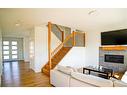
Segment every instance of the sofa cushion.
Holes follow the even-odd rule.
[[[97,87],[97,86],[89,84],[90,83],[83,82],[78,80],[74,78],[71,78],[70,81],[70,87]]]
[[[115,80],[117,81],[114,81],[114,87],[127,87],[127,83],[123,82],[119,80]]]
[[[66,74],[71,74],[72,71],[73,73],[73,69],[69,68],[65,66],[58,65],[57,68],[57,70],[62,72]]]
[[[72,72],[71,75],[72,77],[80,81],[88,83],[99,87],[113,87],[113,82],[110,80],[102,78],[96,76],[83,74],[75,72]]]

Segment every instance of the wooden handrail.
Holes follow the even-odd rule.
[[[60,27],[56,24],[54,24],[62,34],[63,31],[59,28]]]
[[[65,40],[62,42],[64,43],[68,41],[69,39],[69,38],[73,37],[73,33],[71,33],[71,34],[67,36]]]
[[[50,70],[52,68],[51,61],[51,27],[52,23],[50,22],[48,22],[48,54],[49,66]]]
[[[65,40],[59,45],[57,46],[55,50],[54,49],[52,53],[51,51],[51,56],[53,56],[55,52],[56,52],[61,49],[65,42],[66,43],[72,36],[73,38],[73,33],[71,33],[71,34],[67,36]]]
[[[75,37],[75,32],[73,30],[73,46],[77,45],[76,44]]]

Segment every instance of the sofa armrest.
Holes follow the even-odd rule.
[[[127,83],[120,81],[122,80],[117,80],[115,81],[114,82],[114,87],[127,87]]]

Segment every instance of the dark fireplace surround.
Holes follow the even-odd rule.
[[[110,50],[108,51],[109,50],[104,50],[100,49],[99,52],[99,65],[101,65],[102,66],[113,70],[113,72],[125,72],[127,69],[127,50],[123,51]]]
[[[105,54],[104,57],[105,57],[104,60],[106,62],[110,62],[118,64],[124,64],[124,55],[117,55]]]

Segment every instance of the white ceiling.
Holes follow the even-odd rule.
[[[54,23],[67,26],[85,31],[85,32],[96,31],[102,32],[105,31],[117,29],[127,28],[127,9],[109,9],[111,8],[105,9],[86,9],[88,8],[80,9],[66,9],[68,8],[62,9],[47,9],[43,8],[41,9],[0,9],[0,23],[2,28],[3,34],[4,35],[13,35],[20,36],[29,35],[29,33],[28,31],[35,26],[45,24],[49,21],[53,22]],[[19,20],[21,25],[16,27],[15,25]],[[89,11],[90,13],[92,11],[96,11],[94,12],[89,15]]]

